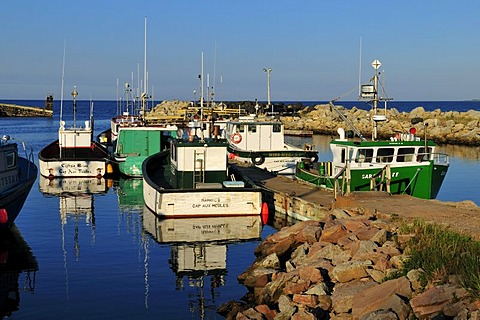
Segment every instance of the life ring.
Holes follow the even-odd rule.
[[[251,158],[252,162],[256,165],[262,165],[265,161],[265,157],[261,154],[253,154]]]
[[[240,133],[234,133],[231,137],[231,141],[236,144],[240,143],[242,141],[242,137]]]

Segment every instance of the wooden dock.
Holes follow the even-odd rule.
[[[380,218],[399,219],[406,221],[417,219],[437,223],[448,226],[459,232],[464,232],[480,240],[480,207],[471,201],[455,202],[444,202],[437,200],[428,200],[416,198],[408,195],[391,195],[385,192],[354,192],[348,195],[339,196],[335,199],[333,192],[319,188],[291,178],[274,175],[264,170],[254,167],[246,167],[239,165],[234,165],[244,177],[252,181],[264,190],[264,199],[269,205],[269,211],[274,210],[299,220],[321,220],[331,213],[331,209],[351,209],[360,210],[369,215],[374,215]]]

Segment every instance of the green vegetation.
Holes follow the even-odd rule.
[[[447,283],[449,276],[457,276],[461,285],[475,297],[480,299],[480,242],[476,241],[469,236],[460,234],[447,229],[446,227],[434,224],[430,224],[417,220],[411,224],[400,227],[400,233],[413,233],[414,237],[408,241],[405,249],[409,258],[405,261],[402,273],[405,274],[412,269],[422,269],[425,273],[425,285],[427,282],[436,284]]]

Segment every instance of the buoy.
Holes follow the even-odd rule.
[[[8,214],[6,209],[2,208],[1,210],[0,208],[0,224],[6,224],[8,221]]]
[[[107,165],[107,172],[108,174],[112,174],[113,172],[113,167],[110,163],[108,164]]]
[[[269,216],[269,212],[268,205],[265,201],[262,205],[261,213],[261,217],[262,223],[263,225],[267,224]]]
[[[240,133],[234,133],[231,137],[231,141],[236,144],[240,143],[242,141],[242,137]]]

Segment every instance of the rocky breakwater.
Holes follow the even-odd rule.
[[[253,265],[238,277],[239,282],[248,288],[249,292],[240,301],[230,301],[220,307],[217,311],[228,319],[431,319],[480,319],[479,301],[472,298],[467,291],[460,286],[456,277],[452,276],[440,284],[432,281],[425,283],[422,269],[411,270],[404,276],[400,271],[408,256],[408,240],[414,238],[414,234],[401,234],[397,225],[392,222],[354,210],[335,209],[324,221],[304,221],[283,229],[265,239],[255,250],[256,259]]]
[[[435,110],[430,112],[425,111],[423,107],[418,107],[409,112],[400,112],[394,108],[388,109],[386,115],[388,120],[385,122],[380,122],[378,126],[378,134],[379,138],[389,138],[393,136],[397,133],[407,133],[411,127],[415,127],[417,132],[417,136],[424,137],[426,127],[428,138],[440,144],[453,144],[477,146],[480,145],[480,111],[471,110],[464,112]],[[313,130],[315,134],[337,135],[337,128],[342,127],[348,130],[348,126],[341,118],[336,111],[327,104],[306,108],[299,112],[297,116],[290,116],[282,117],[286,129],[295,130]],[[355,107],[348,109],[341,106],[337,106],[338,110],[342,112],[356,127],[365,137],[370,137],[372,130],[371,111],[359,109]],[[421,118],[425,121],[412,125],[411,120],[415,118]]]

